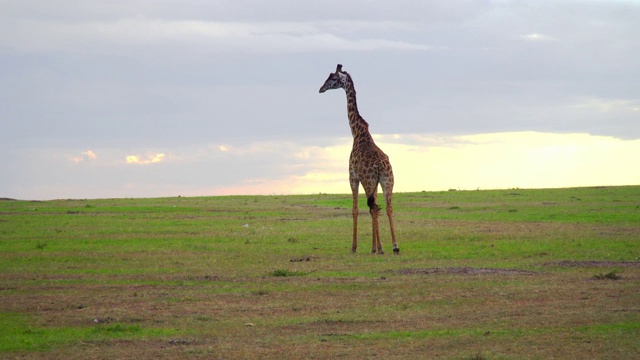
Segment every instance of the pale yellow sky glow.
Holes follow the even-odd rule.
[[[376,143],[390,156],[396,177],[395,192],[425,191],[436,191],[452,189],[468,190],[510,188],[549,188],[606,185],[627,185],[640,183],[640,168],[637,164],[637,157],[640,152],[640,140],[623,140],[611,137],[582,134],[560,134],[529,132],[513,132],[462,136],[440,137],[401,135],[376,135]],[[323,148],[300,149],[299,154],[309,160],[308,171],[303,175],[293,175],[276,179],[255,179],[236,186],[214,189],[215,194],[271,194],[314,193],[349,193],[347,165],[351,144],[348,138],[344,143]]]

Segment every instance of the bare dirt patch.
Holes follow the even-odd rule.
[[[640,261],[581,261],[566,260],[562,261],[545,263],[544,266],[570,267],[597,267],[606,268],[617,267],[636,268],[640,268]]]
[[[526,270],[516,269],[485,268],[463,267],[449,267],[447,268],[414,268],[393,270],[392,272],[399,275],[433,275],[444,274],[467,275],[534,275],[538,273]]]

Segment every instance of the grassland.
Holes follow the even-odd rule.
[[[313,359],[346,358],[531,359],[623,359],[640,358],[640,186],[563,189],[428,192],[396,194],[394,208],[401,255],[392,256],[387,221],[381,220],[385,256],[370,255],[370,222],[365,207],[361,209],[359,254],[350,253],[351,215],[349,195],[265,196],[34,201],[0,200],[0,358],[306,358]]]

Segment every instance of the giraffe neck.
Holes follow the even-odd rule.
[[[351,77],[347,72],[344,86],[347,98],[347,106],[349,123],[353,137],[354,139],[365,136],[366,137],[371,137],[371,136],[368,130],[368,124],[362,117],[359,113],[357,105],[356,94],[355,88]]]

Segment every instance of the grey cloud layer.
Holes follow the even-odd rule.
[[[45,165],[46,158],[29,154],[58,148],[76,156],[91,149],[119,149],[124,155],[152,148],[171,153],[171,148],[215,144],[240,145],[263,141],[294,141],[312,145],[349,136],[344,93],[318,94],[317,89],[339,61],[354,77],[361,111],[375,134],[470,134],[510,131],[585,133],[631,139],[640,139],[640,25],[640,1],[560,1],[546,2],[496,1],[209,1],[1,1],[0,8],[0,149],[3,153],[0,173],[28,174],[28,169]],[[13,175],[0,178],[0,190],[17,181]],[[268,171],[269,164],[251,163],[259,171]],[[233,175],[241,179],[244,168]]]

